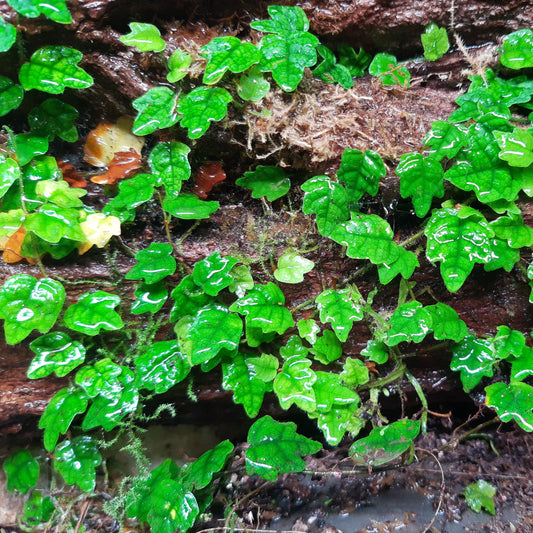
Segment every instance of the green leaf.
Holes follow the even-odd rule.
[[[193,272],[193,279],[196,284],[202,288],[205,293],[211,296],[215,296],[223,289],[227,287],[232,283],[233,279],[230,272],[238,260],[229,256],[223,258],[219,252],[214,252],[209,256],[200,261],[195,264]]]
[[[391,328],[388,332],[388,338],[386,342],[390,346],[395,346],[402,342],[413,342],[418,343],[422,341],[428,333],[432,332],[432,317],[427,310],[421,303],[415,301],[413,302],[405,303],[398,307],[390,319]]]
[[[94,491],[96,474],[95,470],[102,462],[102,458],[98,450],[98,442],[88,435],[83,435],[63,442],[57,446],[54,452],[54,469],[59,472],[67,483],[72,485],[76,484],[80,489],[86,492],[90,492]]]
[[[63,24],[69,24],[72,22],[72,18],[66,4],[66,0],[7,0],[7,3],[23,16],[31,18],[37,17],[41,14],[55,22]]]
[[[341,342],[346,342],[354,321],[358,321],[363,319],[363,312],[359,296],[352,288],[348,288],[339,290],[328,289],[315,298],[319,312],[320,320],[323,324],[327,323],[331,323],[333,330]]]
[[[163,201],[162,207],[167,212],[175,217],[188,220],[192,219],[196,220],[209,218],[211,214],[218,210],[220,204],[216,201],[205,201],[201,200],[194,194],[181,194],[178,196],[167,196]]]
[[[382,53],[375,54],[375,56],[369,66],[369,72],[371,75],[379,77],[383,85],[399,85],[408,88],[410,83],[410,73],[406,67],[402,65],[398,65],[396,57],[390,54]]]
[[[459,318],[457,313],[454,309],[447,305],[439,302],[439,303],[425,307],[431,318],[434,338],[439,341],[448,339],[459,343],[467,334],[468,330],[465,323]]]
[[[265,285],[255,285],[246,296],[242,297],[232,304],[229,310],[234,311],[246,316],[246,322],[247,326],[259,328],[264,333],[270,333],[275,332],[281,335],[290,327],[294,326],[294,322],[290,311],[284,307],[285,299],[281,290],[274,283],[270,282]]]
[[[342,347],[338,338],[334,332],[329,330],[325,330],[322,336],[317,338],[311,350],[317,360],[323,364],[326,365],[340,358],[342,354]]]
[[[135,208],[151,199],[154,193],[154,177],[149,174],[137,174],[135,177],[119,182],[118,186],[119,192],[114,198],[110,200],[103,210],[104,214],[117,216],[121,222],[133,221],[135,217]]]
[[[340,43],[337,48],[339,58],[338,63],[345,66],[353,77],[359,77],[363,76],[373,57],[361,48],[360,48],[358,53],[351,47],[342,43]]]
[[[126,274],[125,278],[130,280],[133,279],[144,279],[146,284],[154,284],[171,275],[175,272],[177,266],[176,261],[172,255],[173,249],[171,245],[167,243],[151,243],[148,248],[140,250],[135,257],[137,264]]]
[[[50,98],[41,103],[41,105],[31,110],[28,115],[28,123],[33,133],[38,136],[46,138],[51,142],[56,136],[67,142],[74,142],[78,140],[78,132],[75,125],[72,123],[78,116],[78,111],[70,105],[53,98]]]
[[[498,131],[494,132],[494,136],[501,150],[498,155],[499,158],[505,161],[512,167],[529,167],[533,161],[533,135],[527,131],[515,127],[512,132],[508,133]]]
[[[138,113],[134,121],[132,130],[133,134],[143,136],[154,132],[159,129],[169,128],[178,122],[179,118],[177,109],[178,105],[178,94],[174,93],[169,87],[160,86],[151,89],[141,96],[132,102],[132,106]]]
[[[508,422],[513,420],[524,430],[528,432],[533,431],[533,387],[523,382],[514,382],[507,384],[501,382],[490,385],[485,388],[486,396],[485,404],[495,409],[499,418],[504,422]]]
[[[81,368],[77,373],[75,379],[75,383],[81,387],[90,398],[94,398],[100,395],[108,399],[112,399],[120,392],[122,385],[119,379],[124,367],[116,364],[108,358],[104,358],[96,361],[93,365],[88,365]]]
[[[83,204],[80,198],[86,195],[87,191],[77,188],[71,188],[67,182],[62,180],[58,181],[52,179],[48,180],[42,180],[36,183],[35,191],[37,195],[42,197],[49,202],[61,207],[69,208],[70,207],[82,207]]]
[[[237,85],[237,92],[240,98],[247,101],[259,101],[270,91],[270,83],[264,79],[263,74],[257,66],[254,66],[246,73],[239,78]]]
[[[450,365],[451,370],[459,371],[462,384],[465,392],[469,392],[480,383],[483,377],[492,377],[494,370],[494,366],[500,360],[495,353],[492,345],[490,341],[485,339],[478,339],[473,335],[467,335],[461,342],[452,349],[453,356]]]
[[[211,360],[223,349],[230,351],[234,350],[238,347],[241,337],[243,328],[242,321],[238,315],[232,312],[222,305],[212,304],[204,307],[196,314],[188,332],[187,338],[191,343],[191,358],[193,366]]]
[[[164,283],[148,284],[144,283],[135,289],[134,293],[136,298],[132,305],[131,310],[132,314],[140,314],[148,312],[155,313],[161,309],[168,297],[168,291]]]
[[[71,329],[92,336],[98,335],[102,329],[111,331],[121,329],[123,325],[121,317],[114,309],[120,302],[120,297],[100,290],[92,293],[88,292],[84,294],[78,299],[78,303],[72,305],[67,308],[64,318],[65,324]]]
[[[188,135],[190,139],[196,139],[204,135],[212,121],[217,121],[221,120],[226,116],[228,103],[232,101],[232,95],[226,90],[219,87],[198,87],[180,98],[179,104],[179,112],[184,116],[181,120],[181,126],[188,129]]]
[[[157,144],[152,150],[148,159],[151,170],[157,180],[156,185],[164,184],[167,195],[176,195],[181,191],[182,182],[190,178],[191,174],[191,168],[188,159],[190,148],[184,144],[179,142],[171,141]]]
[[[521,29],[506,36],[503,41],[503,52],[500,57],[501,64],[512,69],[519,69],[533,67],[533,33],[531,29]]]
[[[38,280],[31,275],[21,274],[9,278],[0,289],[0,318],[5,319],[4,326],[6,343],[11,344],[16,344],[22,341],[35,329],[42,333],[47,333],[53,326],[63,306],[65,298],[65,290],[61,283],[49,278],[45,278]]]
[[[336,225],[349,219],[348,198],[346,190],[342,184],[333,181],[327,176],[316,176],[306,181],[301,187],[305,193],[302,210],[306,214],[315,214],[317,226],[320,233],[325,236],[329,236]]]
[[[22,520],[31,526],[37,526],[44,522],[48,522],[52,517],[56,507],[49,496],[43,498],[40,490],[35,490],[31,492],[30,496],[24,504],[23,511],[24,509]]]
[[[274,272],[275,279],[280,282],[293,284],[302,282],[304,278],[304,275],[312,270],[315,264],[314,262],[305,258],[296,252],[287,249],[279,258],[277,268]]]
[[[39,421],[39,428],[44,430],[43,442],[47,451],[52,452],[55,447],[60,434],[64,434],[67,431],[76,415],[82,413],[86,410],[88,403],[88,399],[84,391],[78,388],[71,387],[60,389],[52,398],[45,409]]]
[[[317,371],[316,374],[317,378],[313,386],[316,398],[316,410],[320,412],[328,412],[335,406],[349,405],[359,401],[359,396],[351,389],[343,385],[339,374],[329,372]]]
[[[351,446],[349,452],[353,460],[356,465],[365,465],[370,468],[388,463],[396,459],[413,446],[413,442],[420,432],[421,426],[421,421],[409,420],[407,419],[394,422],[386,426],[374,428],[367,437],[358,440]]]
[[[264,166],[260,165],[253,171],[245,172],[244,176],[236,180],[237,185],[251,189],[253,198],[259,198],[266,197],[268,201],[273,201],[287,194],[290,189],[291,183],[284,170],[278,167],[272,166]]]
[[[458,209],[449,208],[434,210],[431,217],[426,226],[427,245],[426,256],[432,262],[441,262],[440,271],[447,289],[452,292],[459,290],[472,270],[475,263],[485,263],[491,260],[493,231],[480,213],[471,208],[463,207]]]
[[[242,298],[246,293],[248,291],[254,287],[253,277],[252,276],[250,267],[247,265],[235,265],[230,271],[230,275],[232,280],[228,288],[230,292],[235,293],[238,298]]]
[[[44,154],[48,151],[48,143],[47,139],[29,133],[27,134],[10,135],[8,143],[11,149],[15,152],[19,165],[23,166],[30,162],[35,157]]]
[[[256,377],[253,366],[248,366],[246,360],[242,355],[238,354],[228,363],[222,363],[222,385],[224,389],[233,391],[233,401],[238,404],[242,404],[247,414],[250,418],[256,417],[262,405],[264,395],[267,390],[266,382]]]
[[[464,126],[453,124],[447,121],[437,121],[432,123],[431,130],[424,139],[424,144],[431,147],[429,152],[432,159],[440,161],[445,157],[451,159],[456,156],[460,149],[468,144],[468,139],[467,137],[468,131]]]
[[[348,148],[344,150],[341,159],[341,164],[337,174],[339,181],[346,184],[348,196],[350,202],[358,202],[363,195],[367,193],[373,196],[377,194],[379,187],[379,179],[386,176],[386,168],[379,154],[371,150],[362,151],[355,149]]]
[[[247,357],[245,362],[249,369],[250,374],[259,379],[267,383],[273,381],[276,377],[279,366],[279,361],[275,356],[263,353],[260,357]]]
[[[373,340],[369,340],[366,347],[361,351],[361,355],[366,356],[369,360],[379,364],[383,364],[388,361],[389,357],[389,349],[385,343]]]
[[[223,37],[216,37],[200,49],[200,55],[207,57],[208,62],[205,68],[203,79],[203,83],[209,85],[217,83],[223,76],[227,70],[234,73],[239,73],[245,71],[254,64],[259,62],[260,56],[259,51],[253,43],[247,42],[242,42],[239,38],[232,36],[225,36]]]
[[[525,225],[520,214],[511,214],[508,216],[498,218],[489,223],[490,228],[494,231],[495,236],[500,239],[505,240],[510,247],[515,248],[520,248],[533,245],[533,229],[530,227]]]
[[[354,84],[351,72],[346,66],[337,63],[337,60],[334,53],[327,47],[319,44],[316,48],[317,51],[323,60],[313,71],[314,75],[327,83],[339,83],[344,89],[350,89]]]
[[[503,267],[507,272],[511,271],[520,258],[520,254],[518,250],[510,247],[507,242],[500,239],[492,239],[492,256],[487,263],[484,264],[484,269],[489,272]]]
[[[370,379],[369,375],[369,371],[366,365],[361,360],[353,358],[347,358],[345,362],[343,371],[340,375],[343,382],[350,386],[355,387],[368,383]]]
[[[63,93],[66,88],[85,89],[93,85],[93,78],[77,65],[83,59],[83,54],[77,50],[62,46],[46,46],[33,53],[29,62],[22,65],[19,75],[20,82],[25,90],[37,89],[47,93],[56,94]]]
[[[183,78],[187,75],[189,66],[192,64],[192,57],[189,53],[177,48],[172,54],[168,60],[168,66],[169,72],[167,75],[167,80],[171,83],[175,83]]]
[[[441,198],[444,196],[444,184],[443,182],[444,172],[440,163],[430,157],[424,157],[422,154],[416,153],[402,155],[399,163],[396,169],[396,174],[400,176],[400,193],[403,198],[411,196],[416,215],[421,218],[425,216],[431,208],[431,204],[434,197]]]
[[[250,26],[259,31],[270,33],[276,33],[288,35],[298,31],[307,31],[309,28],[309,21],[303,9],[297,6],[287,6],[271,5],[267,7],[271,20],[253,21]]]
[[[12,110],[18,108],[22,101],[24,96],[24,91],[22,87],[6,77],[0,75],[0,116],[4,116]]]
[[[15,210],[9,210],[8,212],[2,213],[0,211],[0,238],[5,237],[9,237],[18,230],[21,226],[25,218],[24,212],[20,208]]]
[[[180,345],[176,340],[156,342],[150,345],[145,353],[135,358],[134,362],[136,369],[136,385],[140,388],[152,390],[157,394],[162,394],[178,383],[184,380],[188,375],[191,369],[191,366],[187,358],[180,350]]]
[[[85,235],[81,228],[79,220],[80,211],[78,209],[58,207],[52,204],[45,204],[40,208],[38,212],[31,213],[26,217],[25,226],[27,230],[33,232],[44,240],[51,243],[58,243],[63,238],[82,242],[86,240]]]
[[[494,497],[496,493],[496,488],[489,483],[483,480],[478,480],[478,481],[467,486],[463,492],[463,494],[469,507],[476,512],[480,512],[483,508],[488,512],[493,515],[495,514],[495,510]]]
[[[492,344],[496,357],[503,359],[508,359],[513,360],[522,357],[524,350],[528,350],[525,345],[525,337],[520,331],[512,330],[507,326],[499,326],[497,329],[497,334],[492,339]]]
[[[521,354],[512,362],[511,373],[511,382],[522,381],[533,374],[533,351],[530,347],[524,347]]]
[[[40,472],[40,467],[37,461],[28,450],[23,449],[5,459],[3,466],[4,471],[6,475],[7,483],[6,488],[8,492],[13,492],[16,490],[24,495],[28,490],[36,485]]]
[[[248,434],[249,447],[246,451],[246,468],[248,475],[257,474],[264,479],[270,481],[275,481],[280,473],[299,472],[305,468],[305,463],[300,456],[317,453],[321,448],[320,443],[300,435],[296,431],[296,425],[291,422],[281,423],[274,420],[269,416],[264,416],[255,422],[251,427]]]
[[[21,179],[21,173],[20,168],[16,161],[10,158],[3,160],[5,161],[0,160],[0,198],[2,198],[14,183]]]
[[[318,427],[323,433],[326,440],[330,446],[335,446],[340,443],[346,431],[350,431],[352,435],[358,433],[363,422],[355,417],[355,408],[351,405],[342,405],[333,407],[327,411],[316,411],[309,414],[309,418],[316,418]]]
[[[86,353],[85,347],[79,341],[72,341],[70,337],[65,333],[59,332],[52,332],[38,338],[30,343],[29,347],[36,355],[32,361],[26,375],[31,379],[38,379],[49,375],[55,373],[58,377],[62,377],[84,362]]]
[[[421,35],[421,39],[424,51],[424,57],[429,61],[434,61],[442,57],[449,49],[449,41],[446,30],[447,29],[439,27],[434,23],[430,23],[425,29],[425,33]]]
[[[415,269],[420,266],[418,259],[415,253],[400,246],[398,249],[399,254],[397,258],[390,263],[384,263],[378,266],[378,273],[380,282],[384,285],[387,284],[399,274],[405,279],[409,279],[413,274]]]
[[[160,31],[154,25],[147,23],[129,22],[130,32],[120,37],[120,41],[127,45],[136,47],[139,51],[144,52],[154,51],[155,52],[162,52],[166,47],[166,43],[161,37]]]
[[[314,319],[300,319],[297,324],[298,332],[301,337],[306,340],[312,345],[316,342],[318,334],[320,332],[320,328]]]
[[[170,320],[174,322],[183,317],[189,315],[195,315],[200,309],[213,301],[213,298],[206,294],[199,286],[194,283],[192,275],[186,275],[181,281],[177,287],[175,287],[171,294],[171,298],[175,301],[170,313]]]
[[[4,18],[0,15],[0,53],[8,51],[16,41],[17,35],[17,31],[15,27],[11,24],[6,22]]]

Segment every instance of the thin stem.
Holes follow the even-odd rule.
[[[406,368],[404,374],[406,376],[415,390],[422,404],[423,408],[421,417],[422,429],[422,433],[426,435],[427,431],[428,405],[427,399],[418,380],[409,372]]]

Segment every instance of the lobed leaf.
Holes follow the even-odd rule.
[[[171,83],[175,83],[183,78],[187,75],[189,66],[192,64],[192,57],[189,53],[177,48],[168,59],[168,66],[169,72],[167,75],[167,80]]]
[[[4,116],[12,110],[18,108],[22,101],[24,96],[24,91],[22,87],[6,77],[0,75],[0,116]]]
[[[533,33],[531,29],[521,29],[506,36],[503,41],[503,51],[500,57],[501,64],[512,69],[517,69],[533,67]]]
[[[147,135],[154,132],[159,129],[169,128],[178,122],[179,118],[177,109],[178,105],[178,95],[167,87],[161,86],[151,89],[141,96],[132,102],[132,106],[138,113],[134,121],[132,132],[136,135]]]
[[[253,171],[245,172],[244,176],[235,180],[237,185],[252,189],[252,198],[259,198],[266,197],[268,201],[273,201],[287,194],[290,189],[291,182],[283,169],[273,166],[264,166],[260,165]]]
[[[421,39],[424,51],[424,57],[429,61],[434,61],[442,57],[449,49],[449,39],[445,28],[439,27],[435,23],[431,23],[425,28],[425,32],[421,35]]]
[[[494,132],[494,136],[501,150],[498,155],[499,158],[505,161],[512,167],[529,167],[533,161],[533,135],[529,132],[515,127],[512,132]]]
[[[56,136],[67,142],[74,142],[78,140],[78,132],[73,122],[78,116],[78,111],[72,106],[54,98],[49,98],[28,113],[28,123],[33,133],[38,136],[46,138],[51,142]]]
[[[167,243],[156,243],[152,242],[147,248],[139,251],[135,257],[137,264],[126,274],[125,279],[144,279],[146,284],[155,284],[175,272],[177,266],[176,261],[173,256],[173,249],[171,245]]]
[[[196,285],[200,286],[207,295],[215,296],[223,289],[227,287],[233,282],[233,278],[230,273],[231,269],[237,264],[238,260],[230,256],[222,257],[218,251],[211,254],[211,255],[196,263],[193,270],[193,279]]]
[[[379,77],[383,85],[399,85],[408,88],[410,83],[410,74],[406,66],[398,65],[396,57],[390,54],[382,53],[377,53],[374,57],[369,66],[369,72],[371,75]]]
[[[299,31],[307,31],[309,28],[309,21],[303,9],[297,6],[287,6],[271,5],[267,7],[271,20],[253,21],[250,26],[257,30],[265,32],[276,33],[287,35]]]
[[[323,60],[313,71],[314,75],[327,83],[339,83],[343,88],[348,89],[352,88],[354,83],[351,72],[345,65],[338,63],[334,53],[327,47],[319,44],[316,48],[317,51]]]
[[[361,48],[360,48],[358,53],[351,47],[342,43],[340,43],[337,48],[339,58],[338,63],[347,68],[352,77],[359,77],[363,76],[372,59],[372,56]]]
[[[270,83],[266,80],[258,67],[254,66],[246,73],[239,78],[237,85],[237,91],[240,98],[249,101],[260,101],[270,90]]]
[[[281,255],[278,260],[277,268],[274,272],[274,277],[277,281],[285,283],[300,283],[304,280],[304,275],[312,270],[315,264],[314,262],[305,258],[296,252],[294,251],[288,250]]]
[[[182,182],[190,178],[191,172],[191,168],[188,159],[190,148],[182,143],[174,141],[158,143],[152,150],[148,159],[151,171],[156,180],[154,184],[159,185],[163,184],[167,195],[176,195],[181,191]]]
[[[150,23],[129,22],[130,32],[120,37],[120,41],[127,45],[136,47],[139,51],[144,52],[154,51],[155,52],[162,52],[166,47],[166,43],[161,37],[159,29]]]
[[[177,196],[166,196],[162,204],[163,209],[168,213],[178,218],[189,220],[196,220],[209,218],[211,214],[218,210],[220,204],[216,201],[204,201],[200,199],[194,194],[181,194]]]
[[[466,502],[470,508],[476,512],[480,512],[483,508],[491,514],[495,515],[495,508],[494,497],[496,493],[496,488],[484,480],[478,480],[478,481],[467,486],[463,492]]]
[[[15,490],[23,494],[36,485],[40,474],[40,466],[29,450],[23,449],[5,459],[3,463],[3,469],[5,473],[7,482],[6,487],[8,492],[14,492]]]
[[[509,384],[499,382],[491,385],[485,388],[486,396],[485,402],[487,406],[492,407],[496,410],[498,416],[504,423],[513,420],[524,430],[528,432],[533,432],[533,386],[522,382],[513,382]]]
[[[274,379],[273,388],[282,409],[288,409],[294,404],[304,411],[311,412],[316,410],[316,398],[313,386],[317,379],[316,373],[311,369],[312,361],[298,354],[284,358],[286,359],[281,370]]]
[[[136,298],[132,305],[131,310],[132,314],[140,314],[148,312],[155,313],[161,309],[168,297],[168,291],[164,283],[148,284],[144,283],[135,289],[134,293]]]
[[[69,24],[72,22],[72,18],[66,4],[66,0],[7,0],[8,4],[19,13],[24,16],[31,18],[35,18],[42,14],[51,20],[58,23],[65,24]]]
[[[400,246],[398,249],[399,254],[397,258],[391,262],[378,265],[378,272],[380,283],[384,285],[387,284],[399,274],[405,279],[409,279],[413,274],[415,269],[420,266],[418,259],[415,253]]]
[[[468,139],[467,135],[468,131],[464,126],[453,124],[447,121],[437,121],[432,123],[430,131],[424,139],[424,144],[431,147],[430,152],[431,158],[437,161],[441,161],[445,157],[451,159],[456,156],[461,148],[468,145]]]
[[[133,221],[135,217],[135,208],[151,199],[154,193],[154,177],[150,174],[137,174],[135,177],[119,182],[118,187],[119,191],[117,195],[109,201],[102,211],[106,214],[115,216],[119,218],[121,222]]]

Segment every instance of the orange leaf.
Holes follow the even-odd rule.
[[[136,172],[142,165],[142,157],[132,148],[125,152],[117,152],[110,163],[106,172],[102,175],[93,176],[91,179],[92,182],[100,184],[114,185],[122,179],[126,178],[136,173]]]
[[[26,234],[25,228],[21,226],[17,231],[10,236],[5,245],[3,253],[2,258],[5,263],[16,263],[20,261],[25,258],[21,253],[21,246]],[[36,263],[35,259],[31,258],[26,258],[29,263],[34,264]]]
[[[200,167],[198,169],[195,174],[195,184],[192,192],[197,195],[201,199],[205,199],[216,183],[226,179],[226,174],[220,162],[206,162]]]
[[[71,187],[76,188],[84,188],[87,186],[87,182],[85,178],[81,177],[74,166],[61,160],[57,160],[57,164],[62,172],[63,178]]]

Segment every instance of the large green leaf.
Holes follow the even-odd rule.
[[[256,474],[269,481],[275,481],[280,473],[299,472],[305,468],[305,463],[301,456],[315,453],[321,449],[320,443],[300,435],[296,431],[296,425],[291,422],[281,423],[274,420],[269,416],[265,416],[256,421],[251,427],[248,434],[249,447],[246,451],[246,469],[249,474]]]
[[[136,135],[147,135],[156,131],[156,130],[170,127],[178,122],[179,118],[177,109],[178,103],[178,94],[174,93],[169,87],[160,86],[151,89],[141,96],[132,102],[132,106],[138,113],[134,121],[132,132]]]
[[[125,276],[126,279],[144,279],[146,283],[153,284],[158,282],[175,272],[177,264],[172,254],[173,250],[172,246],[167,243],[151,243],[148,247],[139,251],[135,256],[137,263]]]
[[[35,486],[39,477],[40,467],[38,463],[29,450],[23,449],[6,458],[3,464],[3,469],[6,475],[7,482],[6,486],[7,492],[13,492],[16,490],[22,494],[26,493],[29,489]]]
[[[120,40],[125,44],[129,46],[135,46],[139,51],[144,52],[154,51],[155,52],[162,52],[166,47],[166,43],[161,37],[160,32],[156,26],[148,23],[129,22],[130,32],[120,37]]]
[[[77,373],[75,379],[76,384],[80,386],[90,398],[94,398],[100,395],[111,400],[121,391],[122,385],[119,378],[124,368],[107,357],[106,358],[98,360],[92,365],[88,365],[81,368]]]
[[[505,66],[512,69],[519,69],[533,67],[533,33],[531,29],[521,29],[506,36],[503,41],[503,52],[500,57],[500,62]]]
[[[237,179],[235,184],[251,189],[253,198],[261,198],[265,197],[269,201],[273,201],[287,194],[290,189],[291,182],[285,171],[279,167],[273,166],[266,166],[258,165],[254,171],[245,172],[243,177]]]
[[[28,231],[31,231],[47,242],[55,244],[64,238],[82,242],[86,240],[85,235],[81,228],[79,219],[80,211],[74,208],[62,208],[49,203],[42,206],[37,212],[29,213],[26,218],[25,226]]]
[[[22,65],[19,74],[20,82],[25,90],[37,89],[48,93],[55,94],[63,93],[66,88],[83,89],[90,87],[93,83],[93,78],[77,65],[83,59],[83,54],[77,50],[62,46],[46,46],[33,53],[29,62]]]
[[[4,325],[5,339],[8,344],[15,344],[23,340],[35,329],[42,333],[47,333],[54,324],[63,306],[65,298],[65,289],[60,282],[47,278],[38,280],[32,276],[23,274],[10,277],[0,289],[0,318],[5,319]]]
[[[522,382],[515,382],[508,384],[500,382],[490,385],[485,388],[486,394],[486,405],[495,409],[500,419],[504,422],[508,422],[513,420],[523,429],[529,432],[533,431],[533,386]]]
[[[78,140],[78,132],[73,122],[78,116],[78,111],[72,106],[54,98],[49,98],[28,113],[28,123],[33,133],[39,136],[44,137],[51,141],[57,136],[61,139],[67,142],[74,142]]]
[[[54,22],[65,24],[69,24],[72,22],[72,18],[66,4],[66,0],[7,0],[7,3],[23,16],[31,18],[35,18],[42,14]]]
[[[12,110],[18,108],[22,101],[24,96],[24,91],[22,87],[6,77],[0,75],[0,116],[6,115],[8,113]]]
[[[159,185],[163,184],[168,195],[176,195],[181,191],[182,182],[190,178],[191,173],[191,169],[188,157],[191,148],[182,143],[174,141],[158,143],[152,150],[148,159],[151,170],[157,180],[155,184]]]
[[[415,301],[403,304],[396,309],[390,319],[391,328],[388,332],[388,338],[386,342],[390,346],[395,346],[402,342],[413,342],[417,343],[421,342],[432,329],[432,317],[421,303]]]
[[[229,256],[224,257],[217,251],[195,264],[193,271],[193,279],[196,285],[200,286],[207,295],[215,296],[223,289],[229,286],[232,282],[233,278],[229,273],[238,260]]]

